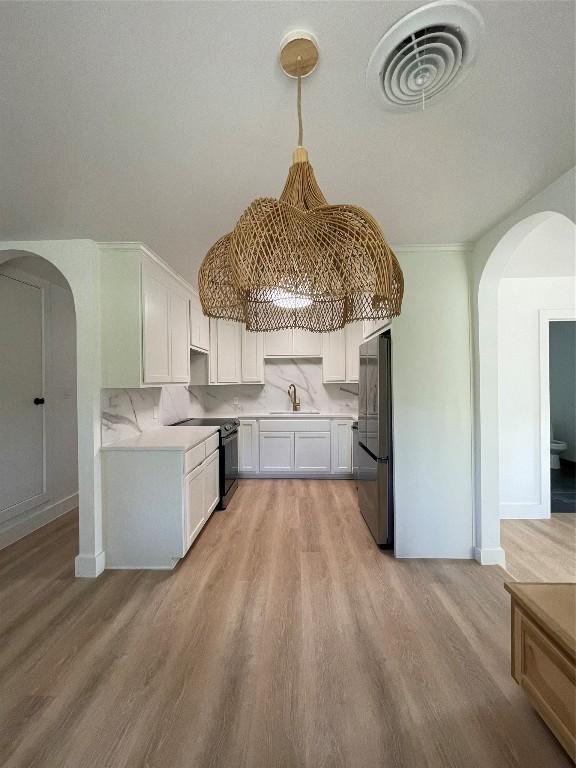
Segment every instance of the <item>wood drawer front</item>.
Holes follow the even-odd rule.
[[[576,760],[576,666],[517,605],[514,610],[514,627],[513,672],[514,676],[529,696],[534,706],[572,758]]]
[[[205,454],[208,458],[215,450],[219,448],[219,435],[220,434],[216,433],[209,438],[205,443]]]
[[[184,474],[186,474],[192,470],[204,460],[206,456],[206,443],[202,443],[187,451],[185,455],[184,470]]]
[[[264,431],[279,432],[283,431],[294,432],[326,432],[330,431],[330,421],[326,419],[310,419],[288,418],[286,419],[264,419],[260,420],[260,432]]]

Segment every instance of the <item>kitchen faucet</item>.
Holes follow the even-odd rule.
[[[292,382],[289,386],[287,391],[292,404],[292,409],[295,413],[300,410],[300,401],[297,397],[296,392],[296,386]]]

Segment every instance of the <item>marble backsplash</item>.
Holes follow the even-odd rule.
[[[288,384],[295,383],[302,410],[312,410],[327,413],[357,414],[358,399],[354,392],[358,385],[323,384],[322,379],[322,368],[319,362],[291,359],[287,360],[270,360],[265,363],[265,385],[188,386],[177,385],[129,390],[102,389],[101,400],[102,443],[107,445],[120,440],[138,435],[142,432],[188,418],[204,416],[223,416],[262,413],[291,409],[287,392]]]

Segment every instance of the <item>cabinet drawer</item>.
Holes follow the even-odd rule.
[[[205,443],[205,455],[210,456],[219,446],[219,435],[220,434],[216,433],[209,438]]]
[[[186,474],[192,470],[204,460],[206,456],[206,443],[202,443],[186,452],[184,464],[184,474]]]
[[[574,661],[569,659],[519,607],[515,605],[513,617],[513,675],[528,695],[536,709],[572,757],[576,758],[576,671]]]
[[[288,418],[279,420],[271,419],[262,419],[260,422],[260,432],[280,432],[284,431],[289,432],[330,432],[330,421],[326,419],[310,419]]]

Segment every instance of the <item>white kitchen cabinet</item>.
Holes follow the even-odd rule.
[[[177,293],[173,292],[170,295],[170,381],[188,383],[189,379],[190,353],[189,348],[189,298]]]
[[[199,299],[195,294],[190,300],[190,346],[195,350],[208,353],[210,340],[209,329],[209,319],[203,313]]]
[[[322,356],[322,334],[296,329],[285,329],[287,330],[273,331],[265,333],[264,350],[265,357],[310,357],[317,358]]]
[[[314,475],[323,474],[329,474],[331,470],[331,436],[330,432],[316,432],[306,431],[304,432],[296,431],[295,436],[294,449],[295,453],[294,464],[295,473],[309,473]]]
[[[294,472],[294,432],[290,431],[282,431],[278,432],[270,431],[260,432],[260,472]]]
[[[142,289],[144,325],[143,329],[144,375],[143,379],[145,384],[164,383],[170,381],[170,295],[169,288],[157,275],[144,272]]]
[[[241,383],[264,383],[264,362],[263,339],[262,333],[246,331],[246,326],[242,325],[241,330]]]
[[[259,470],[259,436],[258,421],[255,419],[241,419],[240,422],[238,443],[239,463],[239,471],[242,473],[257,473]]]
[[[188,381],[189,363],[189,301],[193,294],[191,287],[155,255],[141,244],[127,243],[99,244],[100,290],[102,348],[102,388],[133,388]]]
[[[185,479],[186,491],[186,521],[185,536],[187,544],[186,551],[190,547],[202,528],[205,522],[205,511],[206,507],[205,494],[205,473],[204,466],[200,465],[188,474]]]
[[[359,355],[359,346],[362,341],[362,323],[356,322],[347,325],[343,328],[323,335],[323,383],[358,382]]]
[[[190,384],[215,384],[213,385],[264,383],[264,348],[262,334],[245,331],[245,326],[236,322],[219,319],[210,319],[210,339],[208,360],[202,354],[193,354],[191,358]]]
[[[363,329],[363,338],[365,339],[374,334],[382,331],[390,325],[391,321],[388,319],[381,319],[377,320],[367,320],[363,321],[362,325]]]
[[[322,367],[323,379],[324,383],[342,382],[346,381],[346,374],[347,350],[344,328],[339,330],[323,334],[323,344]]]
[[[350,474],[352,471],[352,422],[350,419],[332,420],[331,437],[331,470],[333,474]]]
[[[171,569],[184,556],[219,502],[219,462],[218,435],[212,435],[186,452],[182,450],[146,448],[142,446],[123,448],[119,445],[106,446],[102,452],[102,480],[103,512],[106,564],[107,568],[136,568]]]

